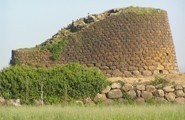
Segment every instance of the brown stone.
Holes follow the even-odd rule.
[[[179,97],[175,99],[174,102],[174,103],[179,104],[185,104],[185,98],[181,97]]]
[[[164,70],[164,66],[160,65],[158,65],[157,68],[159,70]]]
[[[124,71],[124,75],[127,77],[132,77],[132,73],[128,71]]]
[[[132,72],[134,73],[133,74],[137,77],[142,77],[141,73],[137,70],[136,70]]]
[[[108,86],[103,90],[102,89],[101,93],[104,94],[108,93],[111,89],[111,88],[112,87]]]
[[[105,94],[100,94],[98,93],[93,100],[95,103],[101,102],[106,100],[107,99]]]
[[[140,97],[139,97],[135,100],[136,102],[136,103],[140,104],[144,104],[145,103],[145,99],[144,99]]]
[[[110,91],[109,91],[107,95],[107,97],[111,99],[114,98],[121,98],[123,95],[122,91],[119,89],[114,89]]]
[[[164,95],[165,95],[163,90],[161,89],[159,89],[154,92],[154,96],[159,97],[164,97]]]
[[[127,92],[127,96],[128,95],[132,98],[136,98],[136,92],[133,90],[131,90]]]
[[[151,92],[143,91],[142,92],[142,96],[146,101],[146,99],[150,99],[153,98],[153,94]]]
[[[171,86],[167,86],[162,89],[166,92],[173,92],[175,90],[173,85],[169,85]]]
[[[144,91],[145,89],[145,85],[137,85],[136,88],[138,90]]]
[[[143,72],[143,76],[151,76],[152,74],[152,72],[147,70],[146,70],[144,71]]]
[[[175,92],[176,96],[179,97],[184,97],[185,96],[185,92],[184,94],[183,90],[178,90],[176,91]]]
[[[130,84],[127,83],[123,85],[122,90],[126,92],[133,89],[133,86]]]
[[[156,90],[155,86],[151,85],[147,85],[146,87],[146,91],[149,92],[153,93],[153,92],[157,91]]]
[[[176,95],[173,93],[168,93],[165,95],[166,99],[170,102],[173,102],[175,99]]]
[[[116,69],[117,70],[113,70],[112,75],[116,77],[122,77],[123,75],[123,74],[120,70]]]
[[[111,84],[111,88],[114,89],[120,89],[122,87],[121,83],[117,82],[115,82]]]
[[[176,86],[175,84],[175,89],[178,90],[183,90],[183,89],[182,85],[178,84]]]
[[[141,91],[140,90],[136,90],[137,97],[141,97]]]

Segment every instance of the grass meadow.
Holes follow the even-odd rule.
[[[3,106],[5,107],[0,107],[0,120],[185,120],[185,106],[183,105],[173,105],[165,104],[163,105],[110,105],[86,106],[72,105],[44,106],[29,106],[13,107]]]

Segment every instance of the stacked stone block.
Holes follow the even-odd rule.
[[[44,66],[46,67],[53,66],[70,62],[78,62],[88,67],[96,67],[103,71],[108,77],[138,77],[154,75],[159,74],[165,74],[174,73],[178,72],[178,68],[176,58],[171,32],[168,20],[167,12],[163,10],[156,10],[155,14],[148,13],[142,14],[138,14],[135,12],[121,12],[118,14],[112,15],[112,14],[102,19],[90,24],[69,36],[68,37],[68,43],[58,60],[54,61],[50,59],[52,55],[48,50],[19,50],[13,51],[12,58],[12,64],[16,63],[29,65],[36,66]]]

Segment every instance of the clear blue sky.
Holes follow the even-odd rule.
[[[9,62],[11,58],[11,50],[14,49],[32,47],[43,42],[54,34],[63,27],[67,26],[73,20],[83,17],[87,16],[88,13],[92,14],[95,13],[100,13],[106,10],[114,8],[119,8],[131,6],[151,7],[164,9],[168,11],[171,28],[177,56],[178,64],[181,71],[185,72],[185,12],[185,0],[0,0],[0,71],[4,67],[8,66]]]

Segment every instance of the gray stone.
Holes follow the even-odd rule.
[[[154,96],[159,97],[164,97],[164,95],[165,95],[163,90],[161,89],[159,89],[154,92]]]
[[[143,91],[142,92],[142,96],[146,101],[146,99],[150,99],[153,98],[153,94],[151,92]]]
[[[133,86],[131,84],[125,83],[127,84],[123,85],[122,90],[126,92],[133,89]]]
[[[112,87],[108,86],[103,90],[102,89],[101,93],[104,94],[108,93],[111,89],[111,88]]]
[[[131,90],[127,92],[127,96],[128,95],[132,98],[134,98],[132,99],[136,98],[136,92],[133,90]]]
[[[185,92],[184,94],[183,90],[178,90],[176,91],[175,92],[176,96],[179,97],[184,97],[185,96]]]
[[[174,93],[170,92],[171,93],[167,93],[165,96],[166,98],[169,102],[173,102],[175,99],[176,95]]]
[[[175,89],[178,90],[183,90],[183,89],[182,85],[178,84],[176,86],[175,84]]]
[[[115,82],[111,84],[111,88],[114,89],[120,89],[122,87],[121,83],[117,82]]]
[[[152,72],[147,70],[144,70],[142,74],[144,75],[142,76],[151,76],[152,74]]]
[[[136,88],[138,90],[144,91],[145,89],[145,85],[137,85]]]
[[[122,91],[119,89],[114,89],[110,91],[109,91],[107,95],[109,99],[110,97],[110,99],[113,98],[121,98],[123,95]]]
[[[146,91],[149,92],[153,93],[153,92],[157,91],[156,90],[155,86],[151,85],[147,85],[146,87]]]
[[[93,101],[96,103],[104,101],[107,99],[105,94],[99,94],[99,93],[94,97]]]
[[[0,97],[0,106],[4,105],[6,102],[6,100],[2,97]]]
[[[162,89],[166,92],[173,92],[175,90],[173,85],[169,86],[167,86]]]
[[[174,102],[174,103],[179,104],[185,104],[185,98],[181,97],[179,97],[175,99]]]
[[[140,104],[144,104],[145,103],[145,99],[141,97],[139,97],[135,100],[136,102],[136,103]]]

